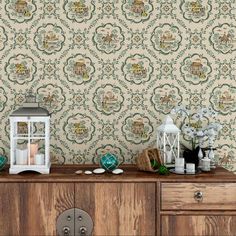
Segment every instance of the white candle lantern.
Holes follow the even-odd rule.
[[[10,116],[10,165],[9,174],[17,174],[23,171],[35,171],[44,174],[48,174],[50,171],[50,158],[49,154],[50,140],[50,114],[46,109],[39,107],[39,105],[36,101],[36,97],[30,93],[26,98],[26,101],[23,106],[13,112]]]
[[[180,148],[179,142],[180,130],[176,125],[174,125],[173,121],[170,116],[166,116],[166,117],[162,125],[158,127],[157,132],[157,147],[160,151],[163,163],[168,166],[173,164],[175,159],[180,157],[179,156],[179,152]]]

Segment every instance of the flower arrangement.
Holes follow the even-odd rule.
[[[191,143],[191,148],[187,148],[193,150],[197,148],[198,145],[201,148],[208,140],[208,147],[212,149],[215,139],[222,127],[216,120],[217,112],[216,112],[211,108],[202,108],[200,109],[196,112],[191,112],[190,110],[183,106],[178,106],[173,109],[172,108],[171,114],[173,114],[177,115],[176,118],[175,123],[178,124],[179,122],[179,127],[183,134],[184,139],[190,141]]]

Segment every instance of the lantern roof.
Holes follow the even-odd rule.
[[[159,132],[174,133],[179,133],[180,131],[180,130],[173,122],[172,118],[168,115],[167,115],[164,120],[162,124],[162,125],[159,126],[158,129]]]
[[[30,93],[30,94],[26,96],[26,100],[21,107],[11,113],[10,117],[16,117],[21,116],[21,117],[25,116],[30,117],[28,116],[32,117],[35,116],[40,117],[38,116],[43,117],[50,116],[50,114],[48,110],[44,108],[40,107],[38,102],[36,102],[36,96],[32,95],[32,93]]]
[[[22,116],[30,117],[28,116],[32,117],[35,116],[40,117],[38,116],[42,117],[41,116],[45,117],[46,116],[50,116],[50,113],[46,109],[39,107],[20,107],[20,108],[12,112],[13,113],[9,116],[12,117],[17,117],[19,116],[24,117]]]

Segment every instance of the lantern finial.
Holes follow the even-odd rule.
[[[25,96],[25,102],[23,103],[23,107],[31,107],[31,108],[35,107],[39,107],[39,105],[37,101],[36,100],[36,95],[33,94],[32,90],[29,90],[27,94]]]
[[[169,125],[173,124],[173,122],[172,118],[168,115],[167,115],[163,123],[164,124]]]

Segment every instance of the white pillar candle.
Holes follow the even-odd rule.
[[[195,173],[195,164],[193,163],[186,163],[186,172],[189,173]]]
[[[206,157],[202,159],[202,168],[200,168],[204,171],[210,171],[211,170],[210,167],[210,159],[207,157]]]
[[[175,161],[175,166],[183,167],[182,166],[184,167],[185,162],[184,158],[176,158]]]
[[[22,149],[24,150],[20,149],[16,149],[16,164],[19,165],[27,165],[28,155],[28,150],[26,149]]]
[[[44,165],[44,159],[45,161],[44,154],[36,154],[35,157],[35,164],[38,165]]]
[[[30,151],[29,155],[30,153],[30,164],[34,164],[34,158],[38,151],[38,143],[30,143],[29,145]]]
[[[184,158],[176,158],[175,161],[175,171],[180,173],[184,173],[184,168],[185,162]]]
[[[166,163],[171,163],[172,161],[172,152],[170,151],[166,151]]]

